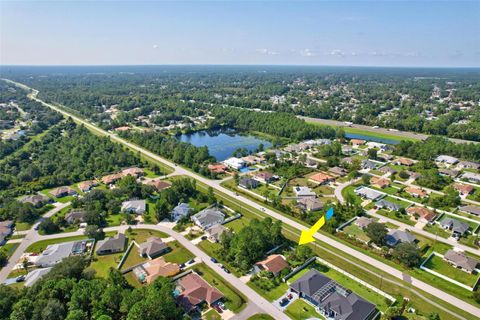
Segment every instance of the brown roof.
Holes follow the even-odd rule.
[[[131,175],[137,177],[143,174],[144,172],[144,170],[140,168],[136,167],[133,167],[125,169],[121,172],[124,176],[129,175]]]
[[[209,164],[208,167],[209,170],[216,173],[224,173],[227,169],[228,167],[224,164],[218,163],[214,163],[216,164]]]
[[[162,252],[166,250],[169,246],[161,240],[163,239],[156,237],[150,237],[144,242],[139,245],[139,251],[142,256],[147,255],[151,257],[157,255]]]
[[[166,262],[164,257],[160,257],[146,263],[142,265],[144,269],[147,273],[146,282],[151,284],[158,276],[167,277],[173,276],[179,273],[180,271],[179,265],[175,263]]]
[[[123,177],[124,176],[120,173],[115,173],[117,174],[112,174],[102,177],[101,180],[104,184],[110,184],[115,182]]]
[[[148,185],[152,185],[153,186],[158,190],[162,190],[170,187],[171,185],[168,183],[159,179],[155,180],[152,180],[147,183]]]
[[[256,173],[256,177],[262,179],[266,181],[271,179],[272,177],[273,179],[273,174],[269,172],[261,172],[257,174]]]
[[[383,188],[390,185],[390,180],[385,178],[372,177],[371,180],[371,184],[374,185],[379,186],[377,187]]]
[[[436,214],[432,211],[427,208],[423,207],[414,206],[407,209],[407,212],[412,215],[416,214],[420,217],[428,221],[432,221],[436,216]]]
[[[410,166],[414,164],[413,160],[405,158],[399,158],[397,159],[396,159],[395,163],[400,163],[401,165]]]
[[[183,289],[183,291],[177,298],[182,305],[189,310],[195,306],[205,301],[210,305],[215,302],[224,297],[224,296],[219,290],[214,287],[210,286],[205,280],[195,273],[191,273],[184,277],[179,280],[178,283]]]
[[[453,183],[453,188],[459,192],[460,193],[464,195],[466,195],[470,194],[473,190],[474,189],[473,186],[467,184],[455,183],[454,185]]]
[[[324,183],[333,179],[334,179],[333,177],[325,173],[321,172],[318,173],[310,177],[309,178],[309,179],[320,183]]]
[[[66,186],[62,186],[64,187],[60,187],[50,190],[52,191],[49,191],[50,194],[56,197],[60,195],[65,193],[70,195],[76,193],[75,190],[70,187]]]
[[[406,192],[411,194],[421,196],[419,197],[424,197],[428,194],[427,193],[426,191],[419,188],[413,187],[408,187],[404,189]]]
[[[89,181],[80,182],[78,185],[79,189],[83,191],[85,190],[89,190],[92,187],[97,185],[97,182],[94,180],[87,180]]]
[[[257,263],[257,265],[261,266],[262,268],[275,274],[280,272],[284,269],[290,266],[282,255],[270,255],[264,260]]]
[[[352,144],[357,145],[361,145],[365,143],[367,141],[360,139],[351,139]]]

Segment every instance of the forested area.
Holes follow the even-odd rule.
[[[118,144],[113,143],[107,138],[95,136],[82,126],[77,126],[72,120],[54,126],[40,141],[34,141],[24,150],[0,161],[0,194],[19,195],[24,193],[62,185],[68,185],[72,183],[99,177],[105,174],[117,171],[124,167],[141,164],[139,159],[135,155]]]
[[[286,241],[281,232],[281,221],[278,220],[274,222],[271,218],[266,218],[260,221],[255,219],[250,222],[250,224],[242,229],[237,233],[226,232],[221,235],[221,242],[222,246],[221,251],[221,255],[234,266],[245,272],[249,271],[254,263],[260,260],[264,257],[265,253],[270,250]]]
[[[123,319],[130,320],[153,319],[183,319],[183,310],[176,303],[173,295],[174,285],[170,279],[160,277],[151,285],[133,289],[118,270],[111,268],[107,279],[95,277],[95,271],[87,267],[90,262],[82,256],[72,256],[65,259],[53,267],[51,271],[31,287],[20,290],[0,284],[0,319],[19,320],[84,320],[91,319],[106,320]]]
[[[439,155],[448,155],[467,160],[480,161],[480,144],[475,144],[471,143],[467,144],[456,144],[443,137],[435,136],[422,141],[415,142],[411,141],[403,141],[399,144],[395,145],[394,154],[397,155],[420,160],[433,160]]]
[[[302,120],[297,118],[291,114],[279,112],[271,113],[258,112],[235,108],[216,108],[212,111],[215,118],[209,122],[209,129],[217,129],[222,127],[229,128],[234,128],[243,131],[256,131],[268,134],[277,137],[283,137],[299,141],[307,139],[320,138],[335,138],[336,132],[332,127],[311,125]]]
[[[191,144],[180,141],[173,137],[157,132],[122,132],[120,136],[153,152],[176,163],[185,165],[195,171],[207,176],[211,175],[210,171],[206,168],[207,164],[216,161],[214,157],[210,155],[207,147],[196,147]]]

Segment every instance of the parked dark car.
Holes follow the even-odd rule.
[[[285,297],[285,298],[282,299],[279,304],[280,304],[281,308],[282,307],[286,306],[289,302],[289,299]]]
[[[203,236],[202,235],[201,240],[207,240],[208,237],[207,236]]]
[[[211,260],[213,263],[218,263],[218,261],[216,259],[212,257]]]

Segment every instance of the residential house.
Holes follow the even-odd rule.
[[[412,166],[414,163],[414,161],[410,159],[404,158],[398,158],[391,162],[395,165],[410,166]]]
[[[340,162],[342,166],[346,166],[351,165],[354,163],[354,159],[351,157],[346,157],[344,158],[340,161]]]
[[[457,169],[460,170],[468,169],[473,170],[480,170],[480,163],[476,162],[466,161],[460,161],[457,166]]]
[[[361,163],[362,169],[367,169],[372,170],[376,169],[378,164],[377,163],[370,160],[363,160]]]
[[[358,146],[362,145],[366,143],[366,141],[361,139],[351,139],[350,142],[351,142],[353,146]]]
[[[387,147],[387,145],[386,144],[372,141],[368,141],[370,142],[366,142],[368,149],[377,149],[383,151],[385,151]]]
[[[424,207],[415,206],[411,206],[413,207],[410,207],[406,210],[409,215],[416,217],[418,217],[418,220],[425,223],[430,223],[434,221],[436,217],[436,213],[429,209]]]
[[[233,169],[238,170],[239,170],[245,167],[246,163],[245,161],[239,158],[233,157],[232,157],[223,161],[224,164]]]
[[[36,194],[32,195],[28,195],[24,196],[19,199],[19,202],[24,203],[30,203],[34,206],[36,207],[40,207],[44,205],[46,203],[50,202],[51,200],[49,197],[41,194]]]
[[[144,214],[146,211],[146,201],[144,200],[128,200],[130,201],[126,201],[122,202],[121,209],[122,212],[134,213],[138,215]]]
[[[314,183],[319,184],[321,185],[335,180],[335,178],[323,172],[319,172],[309,177],[309,181],[313,182]]]
[[[151,185],[152,186],[158,191],[160,191],[168,188],[172,185],[171,184],[167,182],[160,179],[154,179],[156,180],[151,180],[146,183],[147,185]]]
[[[480,216],[480,207],[472,205],[466,205],[468,206],[463,206],[458,209],[462,211],[464,212],[478,216]]]
[[[384,196],[384,194],[380,192],[373,189],[368,188],[363,186],[360,186],[354,190],[355,193],[360,196],[367,199],[374,200],[374,201]]]
[[[309,168],[317,168],[318,164],[316,161],[310,158],[307,158],[304,163],[305,166]]]
[[[461,177],[461,179],[464,179],[474,183],[480,183],[480,174],[471,172],[465,172]]]
[[[458,239],[466,233],[470,227],[468,223],[460,221],[459,220],[447,217],[441,221],[440,220],[440,225],[446,230],[451,230],[452,232],[452,237],[456,239]]]
[[[393,211],[399,211],[402,207],[402,206],[396,203],[383,199],[381,199],[375,203],[375,206],[378,208],[382,208],[387,209]]]
[[[397,170],[394,169],[388,166],[384,166],[378,169],[378,170],[383,173],[386,174],[390,174],[392,175],[397,173]]]
[[[67,196],[72,196],[77,194],[77,192],[73,189],[72,188],[67,186],[62,186],[64,187],[60,187],[50,190],[49,193],[50,194],[53,196],[57,198],[59,198]]]
[[[179,203],[176,207],[175,206],[171,212],[171,220],[176,222],[177,221],[183,218],[187,217],[192,209],[189,205],[188,203]]]
[[[382,154],[377,154],[377,159],[381,161],[388,162],[386,161],[391,161],[394,157],[393,155],[384,153],[380,153]]]
[[[81,190],[79,191],[85,192],[89,191],[94,187],[98,185],[97,181],[93,180],[89,180],[87,181],[79,182],[78,187]]]
[[[298,279],[289,285],[291,291],[299,294],[299,296],[315,306],[321,315],[328,319],[335,320],[367,320],[374,319],[378,312],[375,305],[365,300],[351,291],[341,286],[315,269],[311,269]]]
[[[269,172],[264,171],[257,173],[254,177],[254,179],[263,183],[270,183],[275,181],[279,178],[278,177]]]
[[[209,164],[207,168],[212,172],[215,173],[222,174],[226,172],[228,168],[227,165],[220,163],[216,163],[212,164]]]
[[[105,185],[110,185],[116,182],[122,178],[123,178],[123,175],[120,173],[115,173],[117,174],[113,174],[107,175],[101,178],[102,183],[107,184]]]
[[[153,259],[153,258],[162,254],[166,252],[170,249],[166,243],[161,240],[163,239],[156,237],[149,237],[146,241],[140,244],[138,249],[140,256],[144,257],[148,257],[149,259]]]
[[[209,306],[211,306],[216,302],[222,299],[224,296],[219,290],[214,287],[210,285],[196,273],[191,273],[181,278],[177,282],[176,291],[180,293],[177,297],[177,302],[188,312],[189,312],[205,303]]]
[[[260,182],[252,178],[244,177],[246,178],[241,178],[239,182],[239,186],[246,189],[252,189],[257,188],[260,183]]]
[[[365,217],[361,216],[363,217],[358,217],[356,218],[354,223],[359,227],[362,229],[366,228],[369,225],[375,221],[371,218]]]
[[[390,230],[385,238],[386,244],[391,247],[393,247],[400,243],[413,243],[417,240],[415,236],[408,232],[394,229],[395,230]]]
[[[459,175],[459,171],[443,168],[441,168],[438,170],[439,174],[453,178],[454,178]]]
[[[266,271],[270,272],[274,274],[274,276],[278,276],[283,270],[289,268],[289,265],[285,258],[281,255],[277,254],[273,254],[269,256],[266,259],[256,263],[254,266],[254,272]]]
[[[86,211],[82,209],[74,209],[65,215],[65,221],[70,224],[73,224],[83,222],[85,221]]]
[[[223,224],[224,220],[225,220],[225,216],[219,209],[212,207],[213,208],[208,208],[204,209],[191,217],[191,220],[198,226],[204,230],[205,230],[211,227],[216,224]]]
[[[343,168],[336,166],[335,167],[329,168],[328,171],[338,177],[339,176],[344,176],[348,174],[348,171]]]
[[[86,247],[87,241],[70,241],[72,242],[67,242],[48,245],[46,249],[35,259],[34,264],[39,267],[50,267],[60,262],[65,258],[71,255],[76,255],[84,253],[86,251]]]
[[[459,160],[458,158],[446,155],[439,155],[435,160],[435,162],[439,163],[443,163],[449,165],[453,165],[459,162]]]
[[[312,197],[316,197],[316,193],[312,191],[309,187],[298,186],[294,186],[296,187],[293,187],[293,191],[294,191],[297,198]]]
[[[419,198],[423,198],[427,196],[428,194],[426,191],[420,188],[415,187],[411,186],[404,188],[404,191],[408,193],[414,197]]]
[[[30,287],[32,286],[39,280],[44,276],[49,273],[52,268],[53,267],[48,267],[46,268],[40,268],[34,269],[28,273],[25,277],[24,282],[24,286],[26,287]]]
[[[473,186],[466,184],[459,183],[455,183],[454,182],[453,187],[460,195],[465,196],[466,196],[472,193],[474,189]]]
[[[479,262],[475,259],[464,254],[465,253],[455,251],[453,250],[448,250],[444,255],[443,257],[445,261],[452,265],[456,268],[458,268],[466,272],[471,274],[476,271],[476,268]]]
[[[324,206],[323,204],[319,199],[311,197],[306,197],[304,198],[299,198],[297,202],[297,206],[304,211],[313,212],[321,210]]]
[[[380,177],[381,178],[376,177],[372,177],[370,181],[370,183],[371,185],[376,187],[382,189],[389,186],[390,184],[390,180],[386,178]]]
[[[134,268],[132,271],[140,282],[150,284],[154,282],[158,277],[171,277],[176,275],[180,272],[180,268],[178,264],[174,263],[166,262],[164,257],[159,257]]]
[[[206,230],[206,232],[208,236],[208,240],[214,243],[216,243],[220,242],[221,238],[221,235],[225,232],[229,230],[229,229],[225,227],[221,224],[216,224]]]
[[[355,153],[356,152],[351,146],[347,145],[342,145],[341,150],[342,150],[342,154],[347,155],[351,155]]]
[[[409,176],[410,179],[417,180],[421,175],[420,173],[412,171],[406,170],[408,171],[405,171]]]
[[[97,255],[103,255],[122,252],[125,250],[126,241],[127,239],[123,233],[117,233],[114,237],[110,237],[103,240],[98,241],[98,242],[96,246],[96,251]]]
[[[8,236],[12,233],[13,225],[14,224],[13,221],[9,220],[5,220],[7,221],[0,221],[0,245],[6,244]]]
[[[124,176],[130,175],[136,178],[140,177],[140,176],[144,175],[144,170],[140,168],[136,167],[130,167],[132,168],[127,168],[123,170],[122,170],[121,174]]]

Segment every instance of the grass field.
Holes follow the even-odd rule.
[[[270,316],[271,315],[265,314],[256,314],[252,316],[247,320],[273,320],[275,319]]]
[[[176,241],[173,241],[168,243],[169,246],[172,250],[163,256],[167,262],[177,263],[178,264],[184,263],[194,258],[194,255],[184,247]]]
[[[298,299],[288,305],[285,311],[286,314],[293,319],[298,320],[308,319],[313,318],[322,318],[311,305],[307,304],[306,302],[301,299]]]
[[[473,287],[476,283],[479,276],[478,274],[470,274],[459,269],[455,268],[449,264],[440,257],[439,256],[433,255],[425,264],[424,266],[429,269],[468,286]]]
[[[278,286],[272,289],[273,290],[266,291],[257,286],[256,284],[251,281],[250,281],[246,284],[262,296],[266,298],[269,301],[273,301],[278,299],[287,292],[288,288],[287,284],[283,282]]]
[[[343,230],[346,234],[351,235],[351,236],[360,240],[363,242],[367,243],[371,240],[370,239],[367,235],[361,228],[356,225],[352,223],[350,225],[346,226]]]
[[[222,319],[222,318],[215,309],[210,309],[209,311],[202,315],[202,319],[209,320],[218,320]]]
[[[192,268],[203,277],[203,279],[223,293],[225,297],[225,303],[226,307],[236,313],[238,313],[246,304],[247,298],[245,297],[233,287],[227,283],[212,270],[204,264],[198,264]]]

